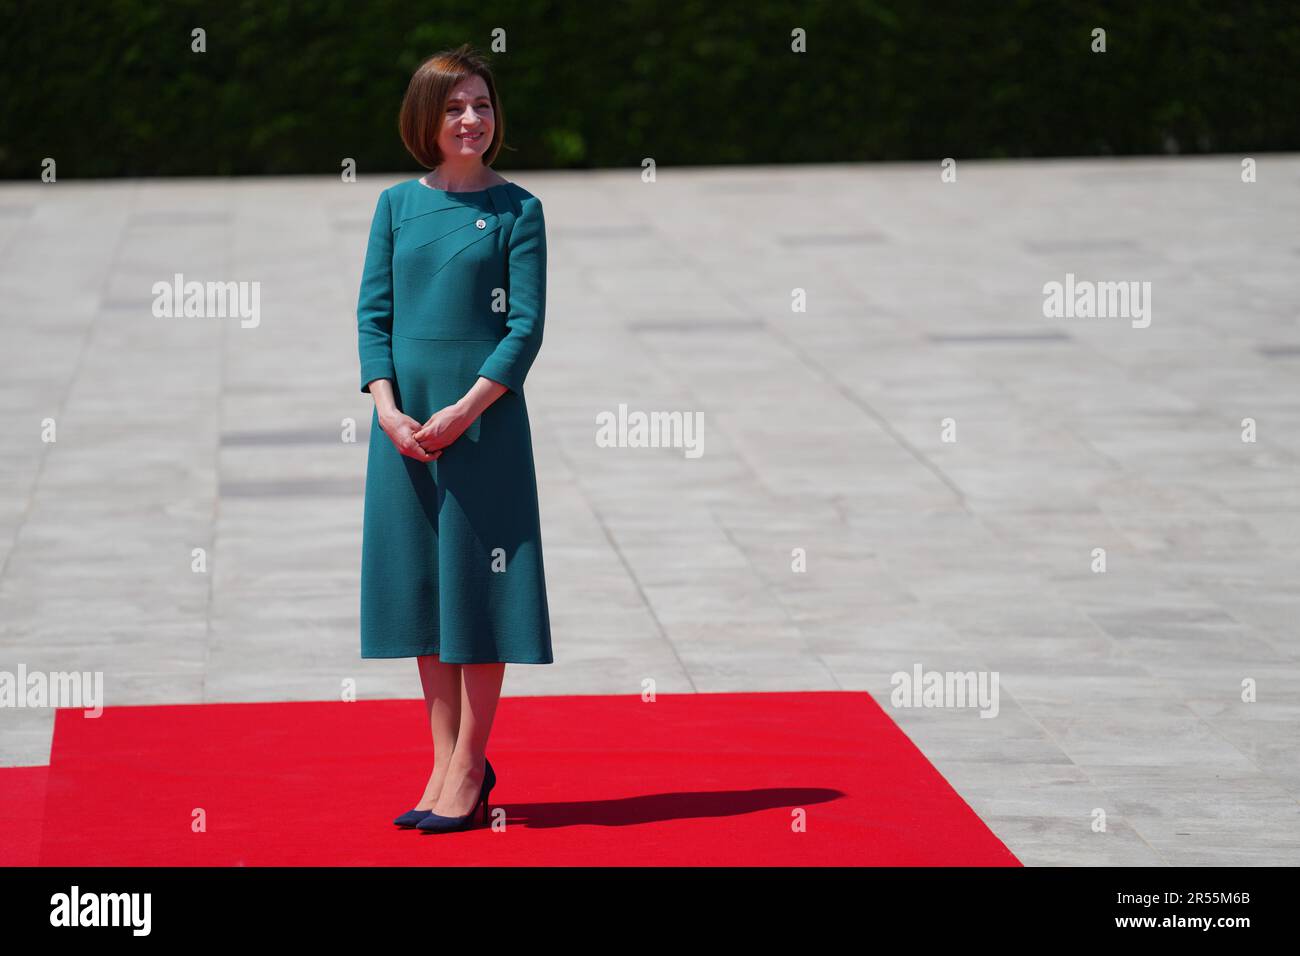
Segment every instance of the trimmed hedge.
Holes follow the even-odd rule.
[[[497,168],[636,167],[646,155],[665,165],[688,165],[1197,152],[1251,153],[1300,147],[1296,68],[1300,61],[1300,16],[1294,3],[1254,0],[1216,4],[1185,0],[1147,3],[877,0],[785,4],[710,0],[432,4],[335,0],[199,3],[92,2],[77,11],[62,3],[0,1],[3,92],[0,108],[0,177],[36,178],[44,156],[56,158],[60,177],[337,173],[345,156],[355,158],[360,172],[416,170],[396,133],[396,111],[411,71],[429,53],[469,41],[490,54],[502,93],[508,138]],[[791,30],[806,30],[808,53],[791,53]],[[1090,52],[1094,27],[1107,30],[1107,53]],[[190,52],[192,28],[207,32],[207,53]],[[491,55],[492,30],[505,29],[508,51]]]

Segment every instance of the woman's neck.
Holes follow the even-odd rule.
[[[480,161],[455,167],[445,162],[426,174],[424,179],[427,185],[449,191],[471,191],[490,187],[495,181],[488,169]]]

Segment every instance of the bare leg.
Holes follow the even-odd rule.
[[[443,664],[437,655],[426,655],[417,658],[434,747],[435,763],[424,792],[414,809],[429,810],[433,808],[440,792],[456,747],[461,711],[461,664]]]
[[[485,772],[485,751],[499,699],[505,668],[505,663],[460,664],[462,683],[459,733],[442,788],[433,811],[442,816],[463,816],[476,806]]]

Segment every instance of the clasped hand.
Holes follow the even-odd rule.
[[[443,449],[453,443],[472,423],[456,406],[448,406],[436,412],[422,425],[416,420],[397,410],[380,420],[381,427],[402,455],[424,462],[437,460]]]

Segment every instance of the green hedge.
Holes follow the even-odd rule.
[[[648,155],[662,165],[1206,152],[1251,153],[1300,147],[1300,16],[1287,0],[1211,4],[1187,0],[1144,3],[880,0],[876,2],[726,3],[718,0],[458,3],[375,2],[153,3],[106,0],[81,6],[0,0],[0,61],[5,86],[0,111],[0,177],[36,178],[44,156],[56,158],[60,179],[110,176],[338,173],[343,157],[354,157],[361,172],[417,170],[396,134],[396,111],[411,71],[428,53],[467,41],[488,52],[493,28],[506,29],[508,50],[491,56],[502,92],[508,139],[497,168],[635,167]],[[207,53],[190,53],[190,30],[207,30]],[[792,28],[807,30],[808,53],[790,52]],[[1108,52],[1090,52],[1092,28],[1106,28]]]

